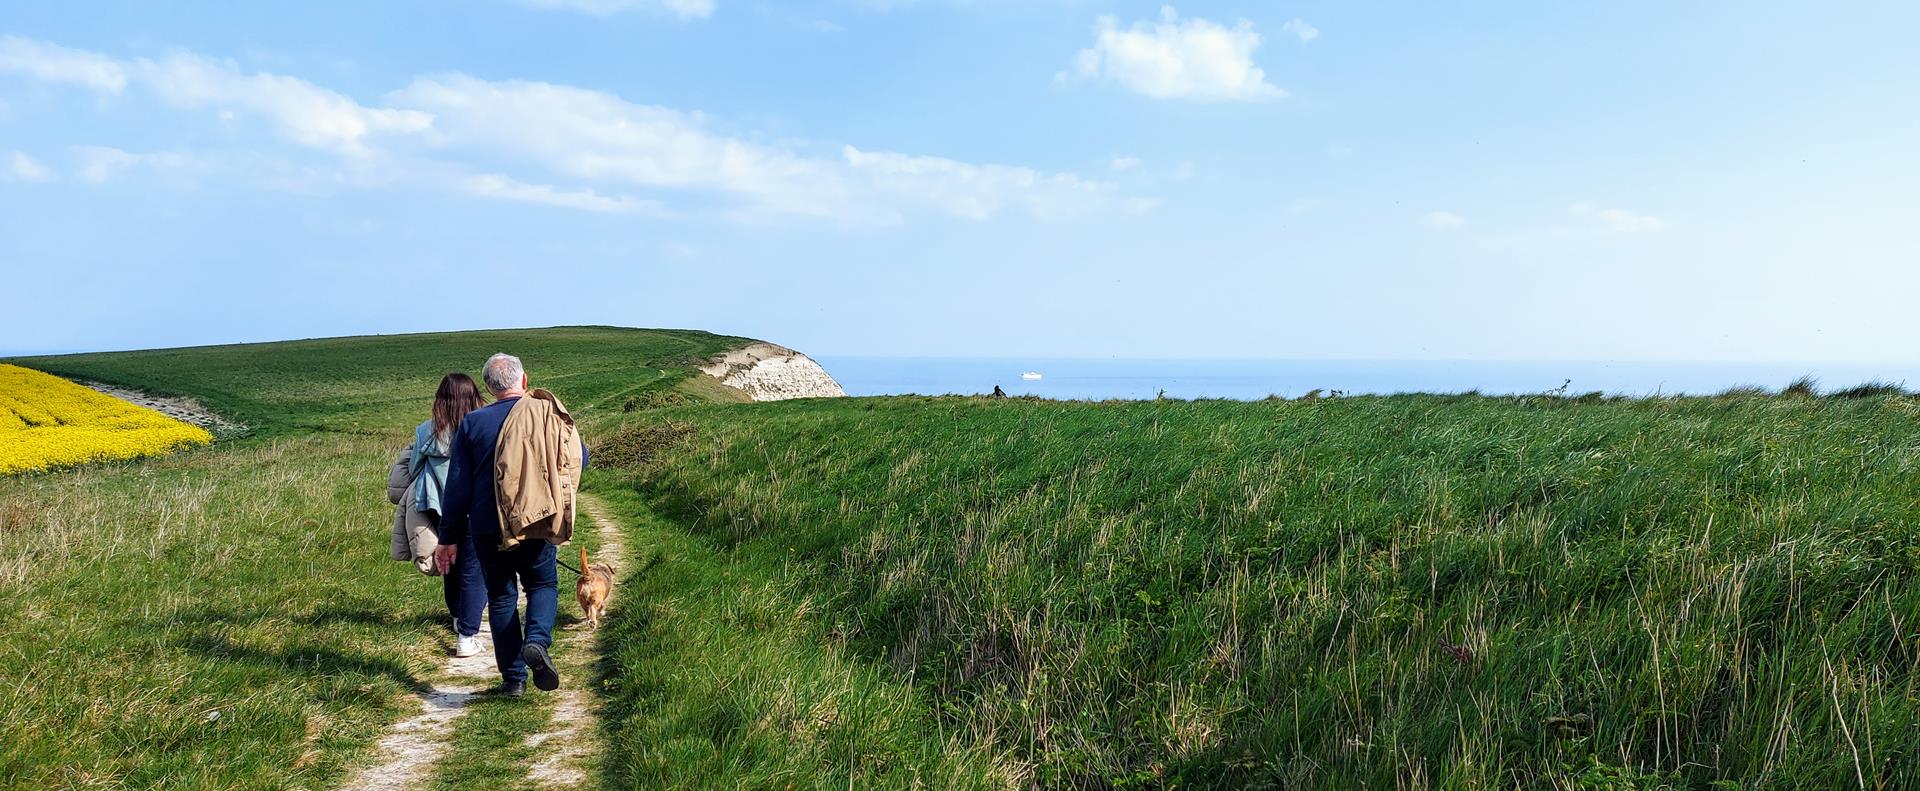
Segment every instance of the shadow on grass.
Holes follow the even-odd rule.
[[[449,616],[441,612],[407,614],[366,609],[324,609],[294,619],[302,625],[316,627],[343,624],[374,626],[431,626],[444,625],[449,622]]]
[[[136,624],[134,628],[165,635],[168,643],[205,658],[215,667],[224,665],[274,674],[330,678],[363,678],[384,677],[415,693],[431,690],[430,685],[411,671],[403,659],[353,651],[341,645],[340,635],[317,631],[326,627],[393,629],[400,635],[412,634],[418,628],[442,623],[438,614],[413,614],[358,608],[322,608],[310,613],[240,612],[225,609],[205,608]],[[274,639],[271,646],[234,637],[231,633],[265,624],[281,625],[283,629],[268,629],[290,639]]]
[[[327,677],[348,676],[384,676],[411,690],[424,693],[431,689],[427,683],[413,675],[403,663],[388,659],[346,652],[330,646],[304,642],[281,649],[266,649],[213,634],[189,634],[173,638],[173,644],[217,663],[226,663],[283,674],[289,672]]]
[[[412,613],[364,608],[323,607],[310,611],[251,609],[245,610],[204,607],[191,611],[170,615],[163,619],[143,621],[138,626],[163,630],[198,627],[245,628],[267,621],[281,621],[293,626],[312,628],[344,625],[374,627],[428,627],[448,624],[450,618],[441,611]]]

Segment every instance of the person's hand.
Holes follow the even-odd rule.
[[[458,546],[451,544],[436,545],[434,553],[435,565],[441,575],[449,573],[457,558]]]

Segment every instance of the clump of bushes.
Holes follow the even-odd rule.
[[[668,420],[663,422],[632,421],[622,424],[609,434],[598,438],[592,444],[591,463],[596,466],[633,470],[644,467],[667,449],[691,437],[696,429],[689,423]]]
[[[628,413],[645,410],[687,405],[695,403],[695,399],[686,393],[670,389],[651,389],[624,399],[621,411]]]

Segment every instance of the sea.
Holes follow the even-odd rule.
[[[1293,399],[1314,390],[1347,394],[1440,393],[1526,394],[1559,391],[1572,395],[1593,392],[1629,396],[1714,394],[1736,386],[1758,386],[1777,391],[1802,375],[1817,379],[1823,392],[1869,382],[1883,382],[1920,388],[1920,364],[1716,363],[1582,361],[1453,361],[1047,358],[846,357],[830,356],[816,358],[850,395],[966,395],[991,393],[996,384],[1009,394],[1072,400],[1147,399],[1158,397],[1255,400],[1274,395]],[[1041,379],[1023,379],[1025,372],[1040,373]]]

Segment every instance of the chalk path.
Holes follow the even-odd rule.
[[[431,778],[433,766],[448,752],[450,735],[457,720],[466,713],[467,706],[483,692],[498,684],[490,634],[484,624],[479,634],[483,650],[469,658],[449,657],[438,674],[419,695],[421,710],[391,726],[378,743],[379,760],[360,770],[341,787],[353,791],[399,791],[425,787]]]
[[[428,787],[435,765],[448,754],[450,734],[473,700],[499,683],[489,629],[481,628],[482,652],[467,658],[449,657],[419,696],[420,711],[393,724],[378,743],[376,762],[357,771],[341,788],[350,791],[402,791]],[[551,651],[564,682],[560,690],[544,694],[529,687],[527,696],[551,695],[553,710],[543,731],[528,736],[525,743],[537,749],[525,783],[512,786],[563,789],[585,787],[593,761],[601,749],[598,716],[588,688],[596,649],[594,632],[581,620],[560,635]],[[601,540],[594,561],[612,563],[617,571],[625,566],[626,554],[621,532],[599,501],[583,493],[578,506],[595,523]],[[562,573],[561,600],[572,599],[571,574]]]
[[[529,736],[526,744],[538,748],[527,778],[533,788],[577,788],[585,786],[590,768],[602,748],[598,714],[589,688],[594,660],[598,655],[596,631],[587,626],[584,617],[556,641],[554,657],[564,683],[554,694],[554,709],[543,732]],[[578,506],[597,528],[600,540],[593,561],[613,564],[616,576],[629,565],[622,532],[600,501],[588,494],[580,494]],[[570,586],[562,585],[563,598],[572,594]],[[569,562],[577,561],[577,550]]]

